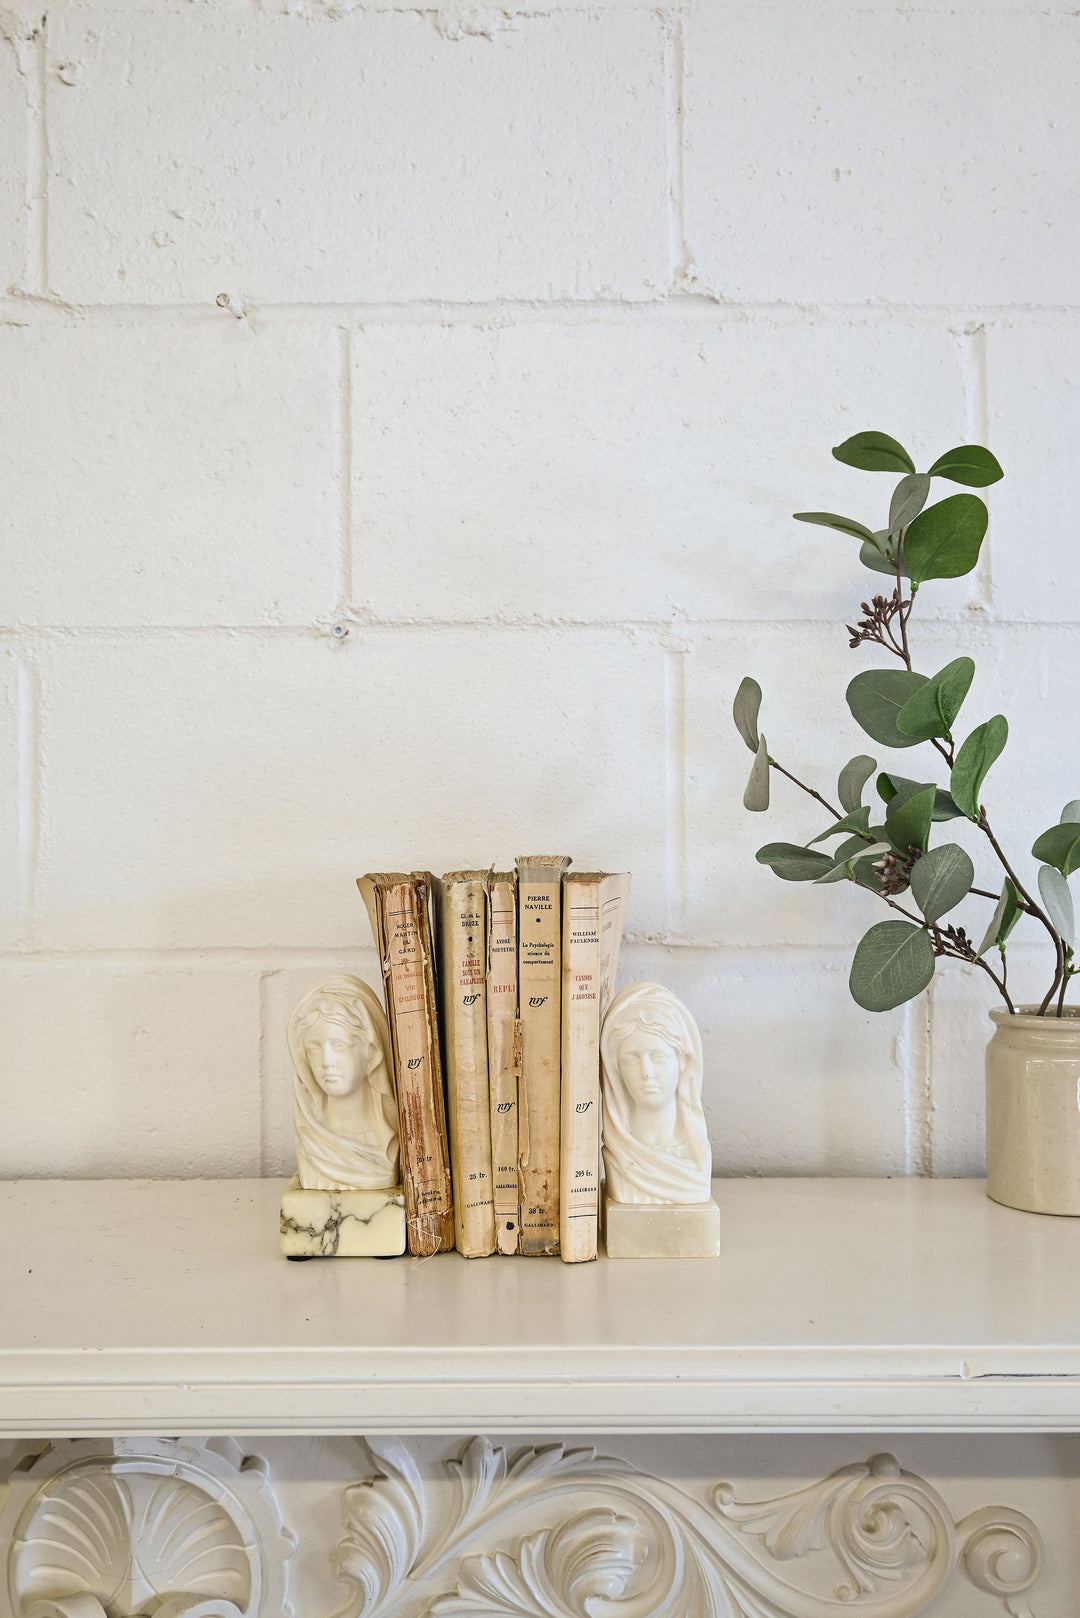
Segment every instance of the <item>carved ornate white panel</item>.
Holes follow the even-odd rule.
[[[286,1613],[285,1566],[296,1542],[283,1528],[263,1462],[227,1438],[206,1444],[139,1439],[111,1442],[87,1440],[55,1444],[11,1474],[8,1502],[0,1518],[0,1544],[7,1545],[7,1574],[0,1604],[3,1618],[156,1618],[281,1618]]]
[[[1060,1605],[1075,1540],[1058,1505],[1057,1596],[1044,1604],[1041,1531],[1014,1501],[1007,1476],[991,1491],[968,1477],[963,1510],[953,1508],[950,1485],[937,1486],[887,1453],[853,1458],[782,1487],[784,1440],[743,1440],[731,1456],[739,1464],[770,1443],[774,1482],[763,1487],[761,1467],[739,1483],[701,1474],[702,1439],[687,1438],[646,1445],[609,1440],[605,1448],[638,1450],[634,1459],[590,1446],[498,1444],[479,1436],[470,1440],[270,1439],[276,1473],[234,1441],[81,1440],[54,1444],[12,1466],[0,1498],[1,1618],[516,1618],[882,1618],[970,1618],[1004,1612],[1015,1618],[1074,1618],[1074,1607]],[[836,1439],[805,1440],[801,1460],[837,1451]],[[1020,1491],[1031,1498],[1030,1457],[1019,1468]],[[712,1439],[710,1455],[722,1461],[726,1444]],[[680,1457],[696,1445],[695,1465],[682,1467]]]
[[[412,1610],[420,1588],[426,1593],[419,1610],[436,1618],[817,1618],[863,1611],[880,1618],[918,1618],[960,1580],[998,1599],[1015,1618],[1030,1618],[1027,1596],[1039,1573],[1043,1553],[1038,1529],[1023,1514],[1005,1507],[987,1507],[957,1522],[934,1487],[884,1454],[844,1467],[811,1486],[768,1500],[743,1501],[729,1482],[716,1483],[701,1500],[660,1477],[647,1476],[614,1456],[558,1445],[509,1453],[475,1437],[448,1466],[455,1485],[450,1515],[436,1526],[430,1523],[425,1488],[408,1445],[390,1440],[368,1445],[381,1475],[344,1491],[345,1534],[334,1552],[335,1570],[357,1593],[340,1618],[388,1618]]]

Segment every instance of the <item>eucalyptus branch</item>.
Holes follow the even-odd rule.
[[[784,776],[790,781],[817,801],[833,815],[835,819],[839,820],[844,818],[842,811],[837,809],[831,804],[818,792],[800,780],[770,756],[769,761],[770,766]]]
[[[990,842],[1006,874],[1010,878],[1028,913],[1040,921],[1051,937],[1055,950],[1055,973],[1049,988],[1040,1004],[1038,1014],[1043,1016],[1060,987],[1063,996],[1067,978],[1067,967],[1063,943],[1056,929],[1041,907],[1036,905],[1030,894],[1016,875],[989,824],[984,807],[980,805],[979,826]]]
[[[1024,904],[1025,910],[1041,922],[1055,943],[1060,969],[1064,968],[1063,951],[1059,935],[1044,911],[1032,898],[1029,892],[1014,871],[990,826],[984,807],[980,804],[978,826],[988,839],[1005,873],[1012,882]],[[1057,987],[1057,974],[1050,992],[1051,996]]]
[[[893,584],[860,604],[863,616],[848,627],[850,647],[873,643],[904,666],[866,668],[847,684],[846,699],[851,715],[874,744],[891,750],[929,741],[949,771],[946,818],[960,813],[975,821],[1006,876],[1001,894],[976,884],[970,853],[958,841],[931,842],[942,794],[936,787],[897,775],[878,776],[877,791],[885,802],[884,827],[869,825],[879,815],[862,800],[866,784],[879,765],[863,752],[845,763],[836,790],[847,814],[767,755],[756,725],[762,690],[747,676],[734,700],[734,721],[756,760],[743,802],[751,809],[768,808],[767,766],[776,769],[833,815],[833,833],[851,833],[839,856],[826,857],[810,844],[771,843],[757,857],[787,881],[833,880],[844,871],[902,918],[874,923],[856,947],[849,982],[853,999],[866,1010],[886,1011],[922,992],[932,979],[938,956],[974,963],[994,984],[1011,1014],[1016,1010],[1009,988],[1005,941],[1020,915],[1034,916],[1054,944],[1054,973],[1039,1012],[1062,1015],[1069,982],[1080,970],[1063,938],[1071,935],[1069,876],[1080,869],[1080,797],[1065,806],[1058,822],[1037,837],[1031,852],[1041,864],[1037,889],[1025,886],[998,840],[979,799],[984,779],[1008,741],[1008,722],[998,713],[954,739],[955,723],[972,684],[976,668],[970,656],[958,656],[930,676],[914,671],[909,631],[917,594],[930,581],[958,579],[976,568],[988,521],[987,507],[978,494],[1004,475],[994,456],[981,445],[960,445],[940,456],[921,473],[907,450],[887,433],[859,432],[833,450],[836,461],[866,471],[899,474],[889,504],[888,527],[873,531],[864,521],[821,511],[797,513],[798,520],[828,527],[859,541],[859,561],[873,572],[889,574]],[[1000,950],[1000,967],[987,960],[960,926],[940,921],[970,896],[996,906],[985,953]],[[930,496],[938,478],[965,486],[965,493]],[[908,892],[921,915],[896,900]],[[860,875],[851,861],[865,860]]]

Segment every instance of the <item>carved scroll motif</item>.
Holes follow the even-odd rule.
[[[740,1502],[729,1484],[716,1485],[703,1503],[667,1480],[644,1475],[617,1458],[556,1446],[525,1450],[513,1457],[476,1437],[448,1468],[455,1485],[449,1518],[431,1527],[424,1483],[409,1449],[399,1441],[368,1442],[379,1474],[343,1492],[345,1535],[334,1551],[333,1572],[355,1590],[337,1618],[396,1618],[421,1613],[431,1618],[829,1618],[865,1612],[877,1618],[920,1618],[959,1579],[994,1598],[1012,1618],[1035,1618],[1026,1597],[1042,1566],[1041,1539],[1033,1523],[1017,1511],[991,1507],[956,1521],[935,1488],[885,1454],[838,1470],[819,1482],[771,1500]]]
[[[332,1572],[352,1590],[336,1618],[841,1618],[920,1618],[946,1611],[949,1593],[963,1585],[992,1612],[1035,1618],[1027,1599],[1040,1571],[1043,1546],[1030,1519],[1007,1507],[987,1507],[957,1521],[935,1488],[885,1455],[839,1469],[818,1482],[771,1499],[744,1501],[728,1483],[695,1494],[611,1456],[555,1445],[511,1453],[475,1437],[437,1485],[427,1485],[411,1449],[399,1440],[368,1442],[376,1474],[343,1490],[344,1534],[333,1553]],[[0,1591],[0,1618],[290,1618],[285,1572],[295,1541],[283,1528],[264,1464],[228,1439],[197,1442],[133,1439],[111,1443],[87,1440],[53,1445],[12,1472],[0,1519],[8,1569]],[[322,1602],[302,1602],[303,1618],[315,1618]]]
[[[240,1618],[288,1618],[284,1567],[296,1541],[285,1531],[268,1483],[265,1464],[257,1457],[245,1456],[231,1439],[205,1444],[150,1440],[107,1441],[85,1440],[52,1445],[11,1478],[14,1487],[0,1520],[0,1544],[8,1544],[7,1580],[0,1594],[0,1618]]]

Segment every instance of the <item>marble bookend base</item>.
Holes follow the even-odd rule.
[[[604,1236],[607,1255],[611,1258],[711,1258],[720,1255],[720,1212],[714,1200],[696,1204],[623,1204],[604,1196]]]
[[[404,1200],[401,1188],[382,1190],[307,1190],[302,1188],[296,1175],[281,1197],[281,1251],[288,1258],[378,1256],[396,1256],[405,1253],[406,1239]]]

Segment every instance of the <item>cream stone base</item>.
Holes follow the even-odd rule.
[[[692,1205],[622,1204],[604,1196],[604,1235],[607,1255],[611,1258],[709,1258],[718,1256],[720,1249],[720,1214],[715,1200]]]
[[[392,1190],[355,1190],[323,1191],[302,1189],[296,1175],[281,1196],[280,1224],[282,1253],[289,1258],[332,1256],[396,1256],[404,1253],[406,1245],[404,1200],[400,1186]]]

